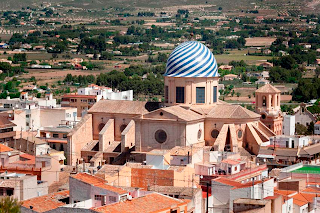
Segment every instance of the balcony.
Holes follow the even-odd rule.
[[[0,139],[13,137],[16,136],[16,132],[14,131],[10,131],[12,132],[8,132],[0,133]]]

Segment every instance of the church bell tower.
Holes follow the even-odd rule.
[[[255,91],[256,104],[255,102],[256,108],[256,112],[260,114],[261,116],[260,120],[270,129],[277,135],[281,135],[282,134],[283,118],[280,106],[281,91],[270,84],[267,84]]]

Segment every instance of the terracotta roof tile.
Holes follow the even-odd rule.
[[[142,213],[140,212],[147,213],[151,213],[168,211],[169,209],[177,207],[188,203],[189,201],[172,198],[167,196],[156,193],[152,193],[144,196],[125,201],[96,208],[93,208],[94,211],[106,213]]]
[[[230,159],[227,159],[223,160],[220,162],[232,165],[237,165],[241,163],[242,162]]]
[[[2,152],[6,152],[13,151],[13,149],[9,147],[2,144],[0,144],[0,154]]]
[[[309,187],[305,189],[302,191],[305,193],[320,193],[320,189],[318,188],[313,187]]]
[[[260,118],[260,115],[245,108],[239,105],[221,104],[217,104],[212,108],[206,116],[207,117],[212,118],[229,119],[227,118],[236,119],[242,119],[246,118],[251,119],[256,119]]]
[[[17,125],[13,123],[3,116],[0,116],[0,128],[4,128],[13,127]]]
[[[96,103],[90,108],[88,112],[91,113],[100,112],[104,113],[129,114],[134,114],[141,115],[148,112],[145,106],[147,102],[137,101],[116,100],[100,100],[100,101]]]
[[[241,187],[243,184],[240,183],[223,177],[219,177],[213,180],[213,181],[221,183],[227,185],[235,187]]]
[[[285,196],[291,196],[297,193],[296,191],[288,190],[276,190],[275,188],[274,193],[279,194]]]
[[[316,196],[316,194],[300,193],[293,196],[293,203],[299,206],[301,206],[305,205],[309,203],[313,203],[314,199]]]
[[[66,205],[66,203],[64,203],[58,200],[63,199],[69,197],[69,191],[62,191],[60,192],[54,193],[38,197],[33,198],[28,200],[23,201],[22,206],[28,209],[30,209],[30,205],[31,206],[33,207],[33,211],[38,212],[45,212],[58,208],[58,207]]]
[[[128,192],[124,190],[123,189],[112,186],[107,184],[107,181],[103,179],[96,176],[90,175],[86,173],[79,173],[71,177],[73,178],[81,181],[94,186],[105,189],[109,191],[111,191],[120,194],[125,194]]]
[[[281,91],[275,87],[270,84],[267,84],[265,85],[257,90],[256,89],[256,93],[280,93]]]

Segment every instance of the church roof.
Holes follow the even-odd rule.
[[[245,108],[239,105],[223,104],[218,104],[213,106],[209,112],[207,109],[203,110],[204,111],[208,111],[205,116],[211,118],[230,119],[228,118],[235,119],[245,119],[260,118],[260,115]],[[194,108],[194,110],[200,113],[202,111],[198,108]]]
[[[147,102],[139,101],[118,100],[100,100],[100,101],[94,104],[88,111],[90,113],[102,112],[103,113],[122,114],[135,114],[140,115],[148,112],[148,111],[145,106]]]
[[[195,41],[189,41],[183,43],[174,49],[170,55],[168,59],[166,69],[165,76],[174,77],[219,77],[217,63],[212,53],[206,46],[199,42]]]
[[[185,121],[189,121],[198,120],[204,118],[203,116],[195,112],[180,106],[171,106],[173,107],[169,107],[161,108],[165,111],[171,114],[175,115],[180,119]]]
[[[270,84],[267,84],[265,85],[257,90],[256,89],[256,93],[280,93],[281,91],[275,87]]]
[[[157,119],[161,120],[165,120],[186,121],[193,121],[201,119],[205,118],[204,117],[203,115],[191,110],[187,107],[186,107],[178,105],[174,106],[161,108],[159,109],[143,115],[142,118],[151,119],[157,120]]]

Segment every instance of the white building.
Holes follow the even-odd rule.
[[[41,98],[29,97],[27,92],[22,92],[20,96],[20,98],[15,98],[11,99],[8,95],[7,99],[0,99],[0,111],[5,111],[15,109],[24,109],[29,110],[39,108],[39,107],[44,108],[54,108],[57,106],[56,103],[56,99],[54,99],[51,93],[46,93],[45,98]]]
[[[284,117],[283,128],[283,132],[282,130],[283,135],[290,135],[290,136],[295,134],[295,116],[293,115],[285,115]]]
[[[320,133],[320,121],[317,121],[314,126],[314,134],[319,135]]]
[[[284,148],[295,148],[302,147],[310,145],[309,144],[310,139],[309,136],[298,136],[276,135],[278,136],[271,137],[270,140],[270,145],[272,146]]]
[[[93,95],[97,96],[97,101],[102,100],[100,99],[111,100],[133,100],[133,90],[123,91],[122,92],[118,91],[112,91],[112,89],[107,87],[103,87],[92,84],[85,88],[79,88],[77,94],[80,95]]]
[[[0,190],[0,196],[12,196],[20,201],[20,200],[24,200],[32,198],[39,196],[48,194],[48,182],[38,181],[36,175],[30,175],[14,173],[9,173],[5,172],[5,173],[0,174],[1,183]]]
[[[249,184],[242,184],[238,182],[222,177],[218,177],[212,181],[212,204],[209,212],[215,213],[218,212],[232,212],[233,208],[233,201],[239,198],[259,199],[263,199],[269,196],[274,196],[274,179],[268,179],[260,181],[253,182]]]

